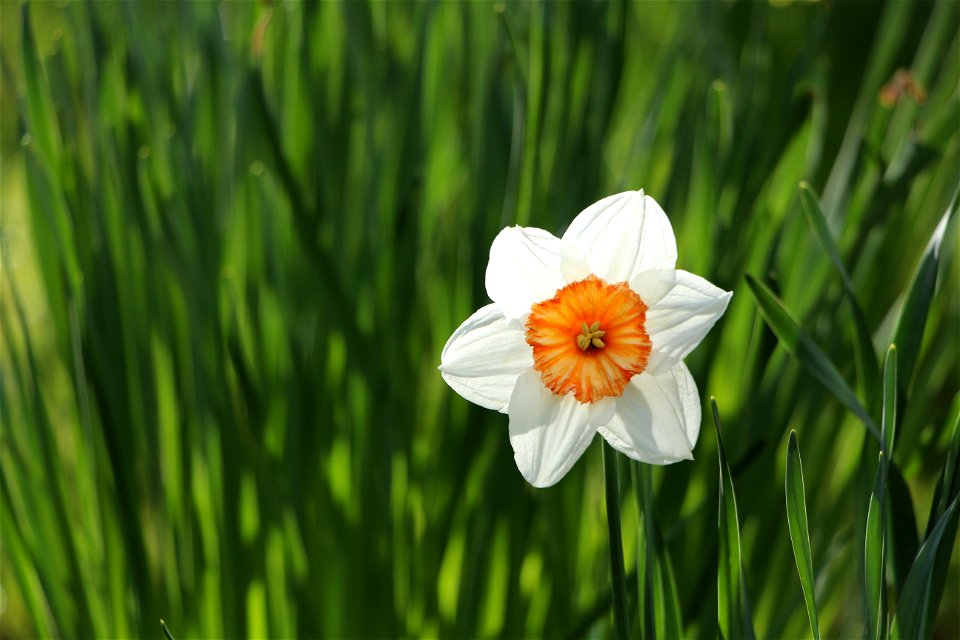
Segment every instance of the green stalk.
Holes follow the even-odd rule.
[[[607,442],[603,441],[602,448],[606,490],[606,505],[610,544],[611,578],[615,632],[615,636],[620,639],[630,638],[629,621],[629,611],[627,601],[626,580],[622,542],[620,511],[620,496],[617,453]]]

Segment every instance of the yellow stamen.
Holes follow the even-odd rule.
[[[599,328],[601,325],[599,321],[595,321],[589,327],[585,321],[581,325],[582,332],[577,336],[576,341],[580,349],[586,351],[592,346],[597,349],[605,347],[604,342],[600,339],[607,333]]]

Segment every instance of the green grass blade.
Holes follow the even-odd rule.
[[[650,616],[653,620],[648,622],[645,632],[652,628],[652,637],[683,637],[682,612],[676,581],[671,560],[658,525],[655,513],[652,475],[650,465],[637,462],[635,464],[641,487],[639,494],[644,524],[645,543],[648,550],[646,565],[647,574],[646,578],[650,591],[647,599],[651,606]]]
[[[854,347],[861,397],[866,401],[874,387],[878,372],[876,359],[870,332],[868,328],[850,276],[842,260],[836,243],[829,230],[817,196],[809,184],[803,181],[800,185],[800,198],[804,212],[817,240],[833,264],[840,276],[844,291],[850,304],[854,323]]]
[[[656,615],[654,628],[658,637],[683,637],[682,610],[672,563],[664,545],[660,543],[654,566],[654,583],[653,595],[654,607]]]
[[[644,511],[644,486],[641,465],[635,462],[631,467],[631,479],[635,499],[638,504],[638,513],[635,582],[637,591],[636,598],[639,628],[639,637],[644,638],[654,637],[654,629],[653,625],[654,611],[650,592],[648,588],[648,571],[653,562],[650,546],[645,532],[646,524],[646,515]]]
[[[754,637],[752,622],[749,616],[745,615],[743,575],[737,508],[733,483],[722,442],[719,414],[715,399],[710,398],[717,435],[720,476],[719,491],[718,537],[719,541],[718,594],[718,619],[721,637],[725,639],[746,637],[750,638]]]
[[[958,464],[960,460],[960,412],[955,417],[947,456],[938,489],[938,496],[934,502],[935,512],[931,516],[928,526],[928,532],[932,529],[935,523],[945,511],[952,497],[960,493],[960,468]]]
[[[813,567],[808,525],[802,464],[795,430],[791,431],[788,444],[786,462],[785,484],[787,517],[791,542],[803,592],[813,636],[816,640],[820,639],[819,619],[815,600]]]
[[[855,394],[827,356],[802,329],[783,304],[768,287],[748,274],[745,278],[758,304],[761,313],[785,350],[795,358],[828,390],[846,407],[861,419],[868,430],[880,442],[880,433],[871,417],[858,400]]]
[[[883,603],[884,592],[885,516],[885,479],[886,461],[881,451],[874,484],[869,502],[865,540],[864,562],[865,578],[865,599],[867,612],[868,637],[881,638],[885,636],[885,613]]]
[[[887,459],[891,459],[894,441],[897,415],[897,380],[898,376],[897,351],[895,344],[890,344],[884,361],[883,378],[881,429],[881,445]]]
[[[950,500],[960,495],[960,473],[958,473],[957,463],[960,456],[960,413],[958,413],[954,421],[952,434],[947,456],[933,503],[933,507],[928,526],[929,532],[942,520]],[[943,595],[951,562],[953,546],[956,539],[959,518],[955,515],[944,534],[946,542],[939,548],[934,565],[929,597],[927,602],[926,621],[922,634],[923,638],[929,636],[929,628],[934,621],[939,603]]]
[[[901,392],[905,393],[911,381],[915,365],[918,358],[928,314],[936,283],[940,258],[940,248],[947,228],[957,209],[960,198],[960,187],[958,187],[953,196],[947,210],[942,216],[929,241],[907,291],[902,309],[898,319],[893,341],[900,351],[900,380],[899,387]]]
[[[907,24],[915,8],[909,3],[895,2],[885,5],[877,30],[877,36],[872,45],[857,99],[824,191],[824,202],[831,226],[840,226],[846,213],[841,204],[850,187],[850,179],[862,150],[863,138],[868,127],[870,113],[875,102],[877,89],[883,82],[885,73],[889,73],[904,34],[903,24]]]
[[[921,543],[915,523],[914,513],[916,512],[910,490],[898,466],[890,460],[886,460],[887,466],[886,490],[890,513],[887,548],[897,592],[902,590]],[[905,517],[894,517],[902,513]]]
[[[59,161],[61,146],[58,126],[54,111],[53,102],[40,58],[40,53],[35,40],[31,17],[31,7],[29,3],[23,3],[21,10],[22,58],[27,101],[27,110],[30,132],[37,140],[46,160],[56,166]]]
[[[616,637],[625,639],[630,637],[630,619],[627,599],[626,578],[623,553],[620,514],[620,497],[617,452],[604,440],[602,446],[604,474],[605,475],[607,516],[609,535],[609,548],[611,567],[611,587],[613,595],[613,609]]]
[[[890,344],[884,363],[883,375],[881,433],[881,450],[875,479],[869,502],[865,538],[864,562],[865,580],[865,595],[868,636],[882,638],[886,636],[885,578],[886,530],[886,485],[888,462],[892,453],[896,421],[897,379],[897,353],[895,345]]]
[[[892,637],[905,639],[924,637],[923,633],[929,624],[927,612],[931,604],[931,585],[936,556],[946,529],[956,527],[956,509],[959,498],[954,498],[934,529],[922,546],[912,567],[900,596],[892,628]],[[948,544],[952,545],[952,539]]]

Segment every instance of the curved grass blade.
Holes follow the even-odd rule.
[[[931,580],[939,547],[945,531],[950,527],[956,527],[956,521],[958,497],[953,500],[920,550],[907,578],[900,596],[896,614],[893,621],[891,638],[915,638],[922,637],[929,623],[927,612],[931,604]]]
[[[899,389],[903,394],[909,386],[921,345],[928,312],[936,284],[941,246],[947,227],[956,211],[960,200],[960,186],[958,186],[947,210],[943,215],[929,241],[907,291],[894,334],[894,342],[900,350],[900,378]]]
[[[854,323],[855,337],[854,343],[856,364],[862,399],[866,401],[874,387],[879,373],[870,332],[868,328],[851,279],[840,256],[836,243],[830,232],[815,192],[806,182],[801,182],[799,188],[802,207],[818,241],[840,275],[844,291],[850,304]]]
[[[885,622],[886,616],[883,604],[884,593],[885,539],[885,491],[886,461],[882,450],[879,454],[878,466],[873,489],[869,501],[864,554],[865,588],[865,599],[867,611],[867,621],[868,637],[882,639],[885,634]]]
[[[761,313],[785,350],[795,358],[828,390],[846,407],[861,419],[867,429],[879,443],[881,435],[873,420],[864,408],[837,369],[826,355],[801,328],[797,320],[791,315],[782,302],[766,285],[747,274],[745,278],[757,302]]]
[[[721,637],[728,640],[734,638],[754,638],[751,617],[746,607],[745,586],[743,580],[738,518],[734,488],[721,437],[719,414],[715,399],[711,396],[711,404],[717,433],[720,476],[718,527],[719,550],[718,565],[718,619]]]
[[[795,430],[790,432],[786,461],[785,485],[787,517],[790,537],[814,639],[820,640],[820,631],[814,589],[814,577],[805,498],[805,491],[801,459]]]

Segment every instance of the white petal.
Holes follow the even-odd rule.
[[[645,270],[634,276],[629,283],[631,289],[637,293],[649,308],[656,304],[677,285],[677,271],[673,269]]]
[[[518,378],[522,372],[533,367],[532,348],[524,341],[524,333],[519,324],[508,322],[495,303],[483,307],[463,322],[448,340],[442,351],[440,369],[443,379],[462,397],[481,406],[505,413]]]
[[[569,242],[561,241],[561,271],[566,283],[576,282],[587,278],[591,273],[590,267],[586,256],[575,246]]]
[[[553,297],[558,289],[566,285],[561,272],[561,241],[548,232],[537,228],[509,227],[502,230],[494,240],[490,250],[490,256],[486,272],[486,287],[488,295],[501,309],[508,319],[520,318],[529,312],[533,304]]]
[[[677,258],[676,242],[670,222],[658,204],[641,190],[613,195],[603,199],[587,208],[576,217],[564,235],[563,240],[576,246],[588,259],[592,273],[610,282],[628,281],[639,272],[651,269],[673,269]]]
[[[616,398],[608,397],[587,405],[587,413],[590,424],[596,427],[604,426],[611,421],[616,409]]]
[[[651,305],[647,313],[645,327],[651,339],[652,349],[646,371],[655,375],[664,372],[679,362],[696,347],[725,311],[733,292],[725,292],[699,276],[677,269],[672,288],[658,301]]]
[[[613,447],[634,459],[651,464],[669,464],[685,459],[692,459],[692,451],[699,434],[701,418],[701,406],[695,382],[684,364],[680,363],[663,374],[654,376],[646,373],[633,377],[622,395],[617,401],[616,413],[608,424],[599,428],[599,432]]]
[[[517,466],[526,480],[536,487],[548,487],[558,482],[581,456],[592,440],[596,432],[596,427],[590,424],[588,405],[577,402],[572,394],[557,396],[543,386],[539,373],[531,370],[521,375],[510,400],[509,413],[509,432]]]

